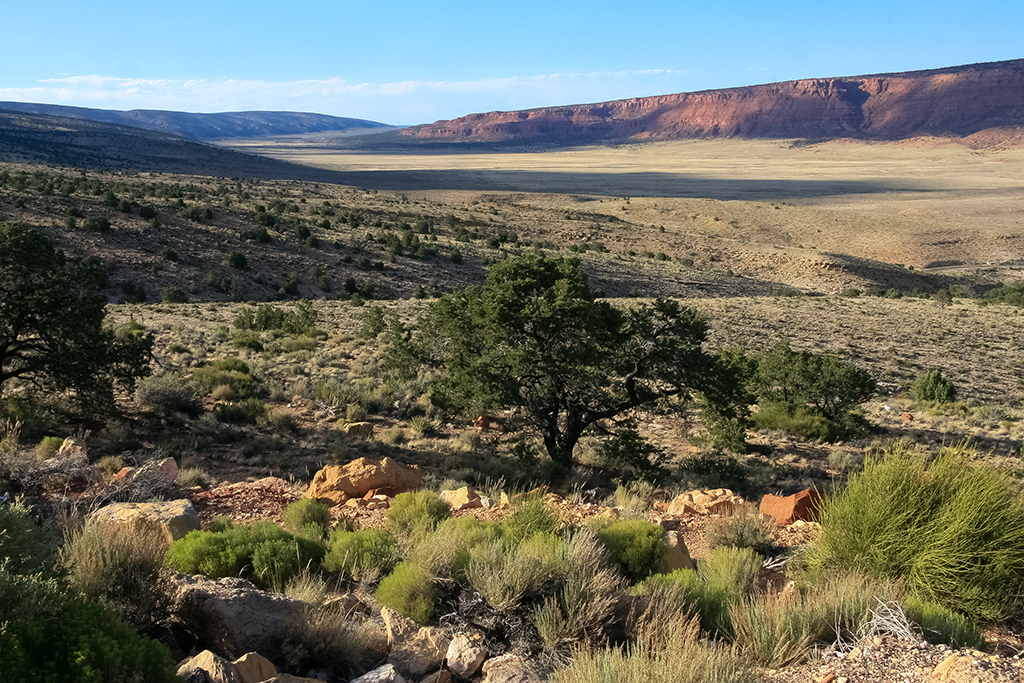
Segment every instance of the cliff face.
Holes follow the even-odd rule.
[[[970,135],[986,129],[1024,127],[1024,59],[935,70],[845,78],[803,80],[736,88],[621,100],[606,103],[478,114],[405,129],[401,135],[425,139],[480,141],[559,139],[600,139],[668,140],[707,137],[814,138],[854,137],[868,139],[889,140],[924,135]]]

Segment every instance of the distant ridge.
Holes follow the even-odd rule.
[[[15,112],[37,114],[128,126],[166,133],[195,140],[251,139],[275,136],[325,132],[363,130],[370,132],[375,129],[390,128],[388,124],[366,120],[310,113],[257,111],[214,113],[206,114],[156,110],[138,110],[122,111],[55,105],[0,101],[0,110]]]
[[[1018,136],[1024,124],[1024,59],[920,71],[839,78],[807,79],[760,85],[612,101],[602,103],[551,107],[517,111],[481,113],[404,129],[398,135],[423,140],[496,142],[513,141],[576,143],[621,140],[647,141],[721,137],[830,139],[848,137],[872,140],[895,140],[926,135],[966,137],[987,130],[990,138],[1004,134],[1008,139]]]

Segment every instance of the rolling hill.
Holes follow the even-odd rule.
[[[312,113],[254,111],[242,112],[200,113],[154,110],[136,110],[124,111],[17,102],[0,102],[0,111],[36,114],[127,126],[161,132],[200,141],[246,138],[245,139],[327,132],[375,131],[391,128],[388,124],[360,119],[339,117]]]

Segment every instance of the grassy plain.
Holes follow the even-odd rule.
[[[608,202],[622,217],[638,223],[662,225],[676,234],[722,241],[724,248],[750,255],[791,249],[802,248],[825,254],[840,254],[918,267],[957,261],[970,266],[994,266],[1020,260],[1024,230],[1024,148],[972,148],[951,139],[916,139],[885,144],[843,140],[812,144],[788,140],[701,140],[632,145],[582,147],[539,151],[491,151],[478,147],[366,149],[346,148],[345,143],[294,138],[234,144],[238,149],[352,175],[362,185],[409,192],[423,198],[450,200],[472,193],[516,192],[537,194],[529,201],[567,210]]]

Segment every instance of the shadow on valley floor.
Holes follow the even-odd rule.
[[[437,190],[514,191],[567,194],[586,194],[612,196],[701,198],[765,201],[828,196],[912,191],[917,192],[926,191],[921,187],[913,187],[904,181],[897,184],[878,181],[753,179],[728,179],[659,172],[597,173],[533,171],[451,170],[411,170],[347,172],[324,170],[325,180],[372,189],[393,191]]]

